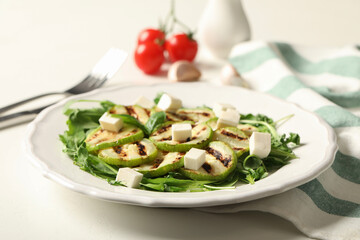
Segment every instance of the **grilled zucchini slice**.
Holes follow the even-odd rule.
[[[237,162],[237,158],[234,152],[226,143],[219,141],[210,142],[209,147],[205,148],[206,152],[206,158],[205,162],[200,169],[196,170],[181,168],[178,170],[185,176],[194,180],[200,180],[219,181],[225,179],[236,167]]]
[[[167,121],[176,122],[181,122],[186,120],[186,118],[181,118],[183,117],[179,116],[175,113],[170,112],[166,112],[166,119]]]
[[[237,128],[244,132],[247,136],[251,136],[252,132],[257,131],[258,131],[257,127],[247,124],[239,124],[238,123]],[[217,123],[218,118],[216,117],[214,118],[212,118],[206,121],[206,125],[207,123],[215,132]]]
[[[218,118],[217,117],[213,117],[215,118],[212,118],[206,121],[205,123],[213,129],[211,130],[214,130],[215,132]]]
[[[140,166],[134,168],[138,171],[138,172],[143,173],[145,177],[156,177],[164,175],[171,171],[173,171],[180,168],[184,166],[184,157],[185,153],[175,152],[168,152],[158,151],[158,154],[154,161],[150,163],[140,165]]]
[[[181,118],[181,119],[196,122],[194,123],[204,122],[210,119],[215,117],[215,115],[213,111],[211,109],[207,108],[181,108],[176,111],[176,115]]]
[[[143,124],[146,124],[151,114],[151,110],[149,109],[147,109],[137,105],[127,106],[119,105],[112,107],[109,111],[110,114],[127,114],[132,116],[138,120]]]
[[[227,127],[216,130],[214,133],[213,139],[215,140],[224,142],[228,144],[235,152],[237,156],[238,157],[242,155],[243,153],[248,151],[249,147],[249,143],[248,136],[243,132],[239,129],[235,127]]]
[[[204,122],[210,119],[215,117],[214,113],[211,109],[207,108],[182,108],[180,109],[179,109],[175,112],[166,112],[167,121],[176,122],[187,121],[191,121],[197,123]],[[161,109],[157,108],[156,108],[152,110],[155,111],[162,111]]]
[[[205,123],[201,123],[196,125],[192,125],[192,137],[185,142],[172,141],[172,124],[175,122],[167,122],[159,126],[151,135],[150,139],[156,145],[159,150],[174,152],[185,152],[189,150],[194,147],[195,148],[203,148],[208,145],[211,140],[213,133],[212,129],[207,125]]]
[[[124,124],[124,125],[119,132],[115,132],[104,130],[100,127],[97,128],[88,135],[85,141],[87,150],[90,152],[96,151],[102,149],[120,145],[140,140],[145,136],[142,130],[132,125]]]
[[[154,144],[148,139],[145,138],[140,141],[132,143],[105,149],[99,151],[98,157],[107,163],[127,167],[131,167],[139,165],[145,163],[153,161],[156,157],[158,152]]]
[[[247,124],[238,124],[237,127],[239,129],[245,133],[246,135],[250,137],[254,131],[258,131],[258,128],[254,126]]]

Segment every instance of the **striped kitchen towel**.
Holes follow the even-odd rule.
[[[278,195],[245,203],[207,208],[203,210],[217,213],[255,210],[273,213],[291,221],[301,231],[308,236],[313,238],[331,240],[345,240],[360,239],[360,50],[355,46],[349,46],[341,48],[322,48],[300,47],[282,43],[248,42],[234,46],[230,56],[230,61],[248,83],[252,89],[268,93],[295,103],[308,110],[315,112],[332,126],[337,134],[339,148],[332,166],[317,178],[301,186]]]

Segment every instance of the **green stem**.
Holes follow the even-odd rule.
[[[272,136],[276,139],[280,138],[279,137],[279,136],[275,128],[271,125],[266,122],[262,121],[250,120],[240,120],[239,123],[243,123],[256,124],[261,124],[267,127],[269,130]]]
[[[191,38],[194,33],[189,27],[178,19],[175,14],[175,2],[176,1],[172,0],[171,3],[170,13],[168,15],[166,19],[165,27],[166,26],[167,26],[170,19],[173,20],[170,22],[171,24],[169,28],[168,27],[169,31],[167,32],[172,32],[174,30],[174,26],[177,24],[179,25],[187,31],[189,32],[187,33]]]
[[[294,116],[294,114],[290,114],[290,115],[284,117],[279,119],[280,120],[278,120],[274,122],[275,126],[279,125],[281,123],[282,124],[286,122],[288,120]]]

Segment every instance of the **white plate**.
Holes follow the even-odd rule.
[[[143,86],[130,86],[96,90],[92,92],[72,97],[44,110],[37,117],[28,127],[25,142],[25,148],[33,164],[40,169],[43,175],[72,190],[88,195],[107,200],[130,204],[155,207],[199,207],[238,203],[256,199],[280,193],[312,180],[332,164],[336,148],[336,137],[332,129],[322,120],[314,114],[304,110],[295,105],[269,95],[234,87],[224,87],[214,86],[207,83],[187,83],[183,84],[162,84]],[[167,92],[182,99],[184,107],[194,107],[204,105],[212,106],[215,102],[232,103],[241,113],[260,113],[270,116],[275,120],[290,114],[296,115],[279,128],[279,132],[294,132],[299,133],[303,146],[295,150],[295,154],[299,157],[266,178],[259,181],[253,185],[239,184],[236,189],[195,193],[169,193],[155,192],[114,186],[79,169],[62,151],[62,144],[57,136],[66,130],[66,118],[62,113],[63,106],[70,99],[86,99],[109,100],[119,104],[130,105],[141,95],[145,96],[152,100],[159,91]]]

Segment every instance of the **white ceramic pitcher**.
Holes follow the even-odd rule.
[[[240,0],[209,0],[199,23],[197,38],[201,47],[203,47],[213,55],[220,58],[227,58],[228,55],[232,47],[236,44],[250,39],[250,28]]]

